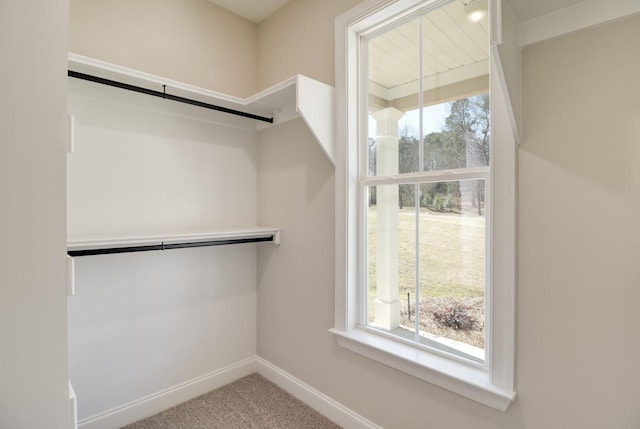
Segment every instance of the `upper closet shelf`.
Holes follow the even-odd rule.
[[[134,91],[159,96],[166,94],[168,100],[181,101],[185,99],[199,103],[237,111],[267,119],[273,119],[273,124],[279,124],[289,120],[301,117],[309,128],[331,163],[334,164],[333,135],[333,119],[334,89],[330,86],[301,75],[300,74],[247,98],[240,98],[212,91],[105,62],[75,54],[69,53],[69,66],[70,76],[82,75],[97,78],[92,80],[98,83],[109,81],[124,84],[119,87],[135,87]],[[257,131],[271,125],[262,119],[255,118]]]
[[[118,237],[106,237],[71,239],[67,241],[67,254],[72,257],[148,251],[178,249],[182,248],[214,246],[230,244],[265,242],[280,244],[280,230],[276,228],[262,227],[254,228],[233,229],[187,234],[160,235]]]

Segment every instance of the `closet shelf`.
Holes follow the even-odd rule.
[[[261,227],[227,230],[222,230],[185,234],[137,236],[115,237],[101,237],[74,239],[69,239],[67,243],[67,254],[72,257],[148,251],[178,249],[182,248],[214,246],[245,243],[268,242],[275,244],[280,244],[280,232],[279,228]]]
[[[295,76],[247,98],[240,98],[186,84],[80,55],[69,53],[68,60],[68,67],[71,74],[80,74],[92,76],[100,79],[118,82],[126,86],[130,85],[154,93],[165,93],[176,99],[188,99],[194,102],[218,106],[227,109],[241,111],[251,115],[273,118],[273,125],[279,124],[299,117],[303,119],[330,162],[334,164],[333,122],[334,100],[334,88],[328,85],[302,75]],[[256,119],[255,129],[260,130],[271,125]]]

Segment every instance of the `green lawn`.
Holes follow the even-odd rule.
[[[440,302],[442,306],[452,302],[472,302],[482,310],[478,317],[484,319],[483,303],[485,275],[485,218],[471,212],[465,215],[436,213],[422,208],[420,215],[419,259],[420,263],[419,288],[420,298],[426,303]],[[399,286],[399,297],[403,310],[403,321],[406,322],[407,300],[407,293],[410,294],[411,308],[415,305],[416,247],[415,242],[416,220],[415,208],[400,209],[398,222]],[[368,267],[369,271],[369,321],[374,321],[373,305],[376,294],[376,207],[369,207],[368,235],[369,245]],[[449,335],[438,332],[431,332],[482,346],[482,336],[475,335],[478,339],[474,341],[459,338],[461,333]],[[426,326],[431,326],[434,322],[425,320]]]
[[[436,214],[426,209],[422,209],[420,216],[420,295],[455,297],[480,297],[484,295],[484,274],[485,218],[480,216],[464,217],[460,215]],[[399,214],[399,261],[400,293],[415,292],[415,242],[416,218],[414,209],[402,209]],[[368,231],[369,247],[369,275],[370,287],[375,290],[376,216],[376,206],[369,208],[369,227]]]

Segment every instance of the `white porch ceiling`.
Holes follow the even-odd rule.
[[[489,46],[488,27],[486,18],[478,23],[470,22],[465,16],[463,2],[454,1],[423,16],[422,23],[414,19],[396,28],[371,38],[368,49],[370,90],[374,95],[389,101],[415,94],[419,91],[420,66],[419,61],[419,44],[420,24],[422,28],[423,59],[422,64],[423,91],[489,74]]]

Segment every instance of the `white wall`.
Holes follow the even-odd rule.
[[[333,324],[333,252],[334,178],[332,166],[301,118],[260,132],[258,181],[259,223],[280,226],[282,242],[277,248],[259,248],[258,283],[258,354],[262,357],[296,375],[313,366],[313,376],[305,381],[314,386],[327,375],[324,358],[333,341],[327,329]]]
[[[35,1],[31,0],[0,1],[0,55],[3,59],[0,74],[3,85],[0,107],[0,238],[2,244],[0,256],[0,427],[15,429],[49,428],[64,429],[69,428],[69,413],[67,371],[67,346],[65,262],[65,106],[68,3],[64,0]]]
[[[69,51],[75,53],[228,94],[244,97],[255,94],[258,74],[257,59],[256,24],[229,12],[206,0],[71,0]]]
[[[87,419],[210,374],[256,355],[256,244],[142,253],[76,257],[76,295],[69,300],[69,357],[70,377],[78,398],[78,416],[82,423]],[[68,229],[70,238],[201,232],[229,227],[255,226],[257,219],[256,175],[257,161],[255,121],[78,80],[70,79],[69,112],[75,115],[75,152],[68,155]]]
[[[251,226],[256,224],[257,208],[256,194],[257,142],[254,120],[208,110],[71,78],[68,109],[75,117],[75,153],[68,155],[68,233],[71,238],[96,235],[186,233],[221,228]]]
[[[258,65],[259,69],[258,82],[261,90],[297,74],[301,74],[333,86],[335,69],[333,44],[334,38],[334,18],[360,2],[360,0],[294,0],[284,6],[258,26]]]
[[[516,386],[519,399],[503,414],[340,348],[326,331],[333,323],[333,172],[300,122],[261,132],[259,148],[259,220],[277,223],[283,230],[283,245],[278,249],[259,250],[258,329],[258,355],[385,428],[476,428],[480,429],[637,428],[640,423],[640,403],[638,399],[640,344],[638,340],[640,289],[637,249],[640,176],[639,172],[640,96],[640,55],[636,45],[640,37],[640,16],[634,17],[526,48],[523,57],[523,113],[524,135],[519,151],[518,353]],[[334,71],[328,67],[315,67],[318,57],[333,58],[333,22],[320,12],[326,2],[307,0],[295,0],[259,26],[261,49],[264,40],[287,40],[283,45],[270,44],[266,51],[275,61],[261,53],[261,82],[265,84],[277,78],[313,69],[316,78],[332,84]],[[313,50],[292,57],[285,54],[304,50],[311,37],[318,37]],[[327,7],[338,15],[341,9],[330,1]]]
[[[519,315],[518,382],[521,409],[526,422],[530,427],[635,428],[640,427],[640,401],[637,390],[640,383],[640,342],[637,328],[640,324],[640,269],[636,239],[640,236],[638,213],[640,209],[640,145],[640,86],[637,79],[640,74],[640,14],[617,22],[525,48],[523,55],[523,137],[519,153]]]
[[[116,408],[127,414],[122,407],[154,394],[157,401],[166,401],[161,392],[210,375],[256,355],[256,244],[97,256],[76,258],[77,293],[69,303],[69,363],[71,380],[78,398],[78,418],[83,420]],[[189,399],[180,393],[180,400]],[[210,388],[192,395],[206,393]]]

